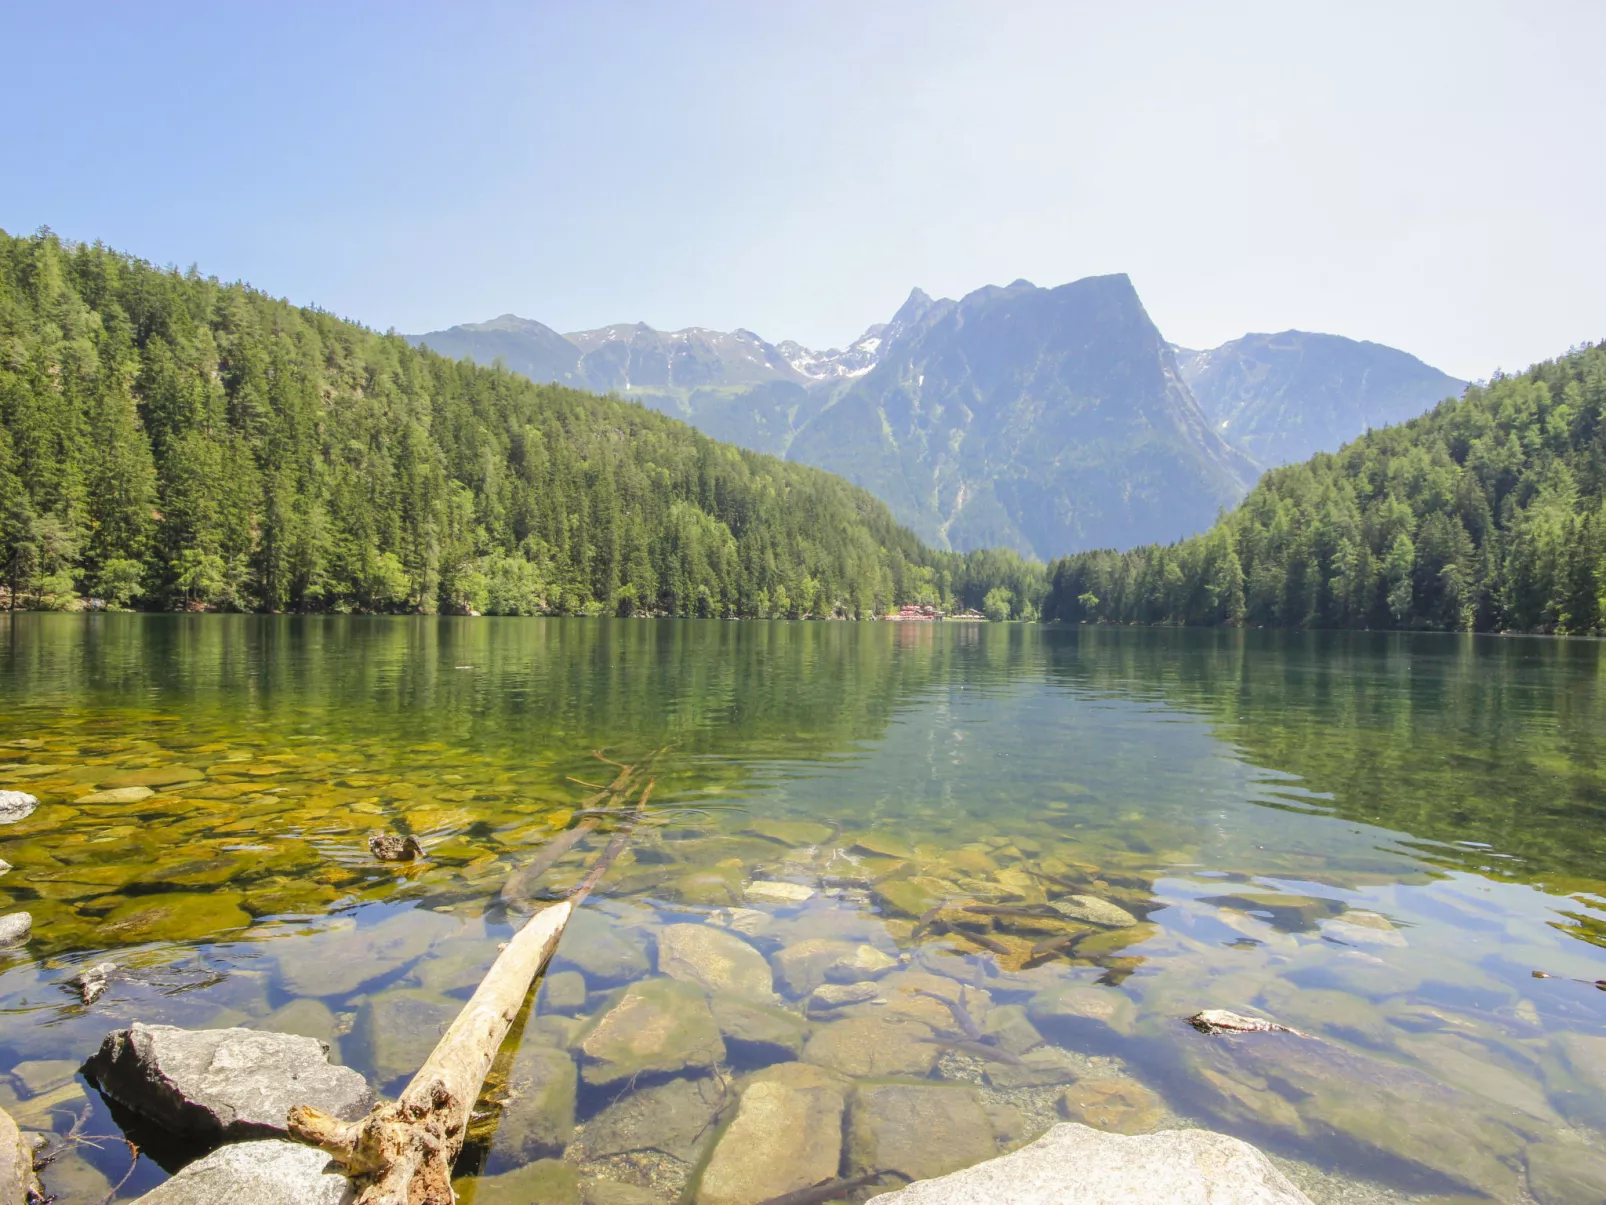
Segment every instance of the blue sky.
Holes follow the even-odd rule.
[[[1162,331],[1179,343],[1206,347],[1251,330],[1318,329],[1395,344],[1461,376],[1482,377],[1606,336],[1606,71],[1606,4],[1222,4],[920,3],[434,4],[18,4],[0,3],[6,151],[0,173],[0,227],[19,233],[41,226],[261,287],[381,327],[415,332],[512,311],[569,330],[622,321],[746,328],[819,346],[844,343],[893,312],[913,285],[947,296],[1023,276],[1045,286],[1096,273],[1128,271]]]

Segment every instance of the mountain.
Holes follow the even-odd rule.
[[[691,423],[716,438],[836,472],[888,502],[895,516],[937,547],[967,550],[1000,545],[1039,558],[1086,547],[1179,538],[1205,527],[1218,510],[1242,497],[1255,467],[1213,432],[1181,379],[1176,362],[1125,276],[1110,276],[1043,290],[1024,281],[975,291],[959,301],[935,300],[916,288],[889,322],[873,326],[845,350],[812,351],[794,342],[770,343],[750,331],[657,331],[642,324],[613,326],[566,336],[578,355],[577,379],[587,388],[620,393]],[[540,357],[511,352],[501,340],[518,318],[412,337],[412,342],[488,364],[498,354],[510,369]],[[557,379],[557,358],[547,358],[544,379]],[[549,328],[539,327],[542,349],[551,346]]]
[[[578,348],[561,334],[539,322],[508,313],[487,322],[464,324],[421,337],[411,337],[407,340],[415,346],[426,344],[429,349],[454,360],[467,358],[486,367],[499,361],[508,369],[539,383],[551,382],[579,388],[589,387],[581,368],[581,354]]]
[[[896,328],[871,371],[838,388],[830,404],[796,434],[788,458],[829,468],[872,491],[928,541],[962,550],[1000,544],[1042,558],[1077,549],[1177,539],[1203,528],[1218,511],[1238,500],[1254,477],[1254,466],[1215,435],[1180,377],[1172,352],[1147,315],[1128,277],[1119,275],[1085,279],[1048,290],[1023,281],[978,290],[957,301],[933,300],[916,290],[890,325]]]
[[[644,407],[461,362],[237,284],[162,269],[98,245],[66,244],[48,231],[22,238],[0,234],[0,606],[73,607],[82,591],[121,606],[286,610],[709,615],[877,615],[897,603],[966,601],[1018,580],[1020,614],[1040,597],[1041,567],[932,552],[867,492],[819,470],[728,446]],[[458,330],[479,349],[494,344],[532,373],[568,371],[564,338],[535,323],[505,319]]]
[[[1342,449],[1268,472],[1239,507],[1206,533],[1179,544],[1070,556],[1050,565],[1051,589],[1042,614],[1069,622],[1217,623],[1314,628],[1401,628],[1606,634],[1606,342],[1467,390],[1404,424],[1371,430]]]
[[[1383,345],[1330,335],[1289,330],[1278,334],[1251,334],[1204,352],[1175,348],[1179,370],[1217,432],[1265,467],[1303,460],[1319,451],[1334,451],[1367,430],[1413,419],[1447,397],[1458,396],[1467,385],[1408,354]]]

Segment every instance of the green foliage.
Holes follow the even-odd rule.
[[[99,246],[66,244],[47,231],[26,239],[0,234],[0,572],[9,606],[73,606],[80,588],[112,604],[201,609],[855,617],[879,615],[906,601],[975,606],[995,586],[1010,592],[1017,617],[1034,614],[1048,587],[1043,567],[1010,554],[937,554],[924,546],[871,495],[821,471],[720,444],[655,411],[450,360],[313,309],[294,307],[239,284],[158,268]]]
[[[1499,377],[1411,422],[1371,432],[1340,451],[1268,473],[1239,507],[1202,536],[1165,546],[1079,554],[1052,562],[1044,617],[1066,621],[1600,633],[1606,627],[1606,344],[1579,349],[1513,377]]]
[[[982,609],[988,621],[1001,622],[1010,618],[1012,598],[1011,592],[1000,586],[988,591],[983,601]]]

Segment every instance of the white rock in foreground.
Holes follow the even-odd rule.
[[[327,1154],[315,1148],[284,1140],[264,1140],[227,1145],[181,1169],[175,1176],[139,1198],[135,1205],[283,1205],[349,1205],[355,1198],[348,1178],[336,1171]]]
[[[1057,1124],[1043,1138],[1013,1153],[942,1177],[913,1183],[904,1189],[870,1198],[884,1205],[1207,1205],[1312,1205],[1257,1148],[1229,1136],[1203,1130],[1173,1130],[1135,1137],[1101,1132],[1078,1123]]]

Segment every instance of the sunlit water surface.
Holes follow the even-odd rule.
[[[528,907],[498,900],[509,872],[531,859],[624,762],[653,784],[643,826],[585,906],[493,1071],[459,1172],[465,1201],[673,1202],[736,1174],[718,1146],[746,1087],[794,1060],[824,1068],[847,1110],[837,1174],[888,1173],[852,1198],[1010,1149],[1065,1116],[1129,1133],[1180,1125],[1221,1129],[1260,1143],[1319,1204],[1456,1197],[1598,1203],[1606,1135],[1606,656],[1598,643],[1440,636],[1308,635],[969,625],[25,615],[0,618],[0,787],[38,795],[38,811],[0,830],[3,910],[32,913],[34,940],[0,956],[0,1102],[26,1127],[73,1136],[45,1173],[67,1205],[137,1197],[194,1155],[109,1107],[75,1069],[109,1030],[134,1022],[274,1028],[317,1036],[386,1094],[405,1085]],[[629,1067],[607,1043],[608,1016],[632,990],[704,1038]],[[1203,1007],[1257,1014],[1311,1035],[1203,1036],[1183,1021]],[[616,828],[605,823],[540,881],[537,896],[575,885]],[[414,864],[377,863],[366,846],[374,831],[416,834],[428,855]],[[721,973],[683,926],[711,927],[757,954]],[[107,994],[86,1008],[67,982],[87,964],[119,964]]]

